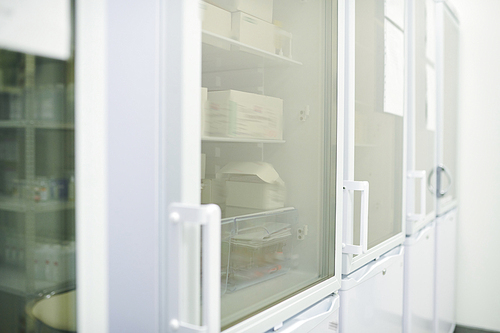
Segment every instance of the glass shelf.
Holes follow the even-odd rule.
[[[224,71],[229,70],[273,67],[288,66],[301,66],[301,62],[247,45],[235,40],[217,35],[207,31],[202,31],[202,49],[203,57],[202,62],[203,72]]]
[[[19,95],[23,93],[23,88],[19,87],[15,87],[4,86],[0,87],[0,93],[4,93],[15,94]]]
[[[45,129],[74,129],[74,123],[62,123],[47,121],[41,121],[37,120],[33,121],[19,120],[2,120],[0,123],[0,128],[24,128],[31,127]]]
[[[245,143],[284,143],[287,141],[283,140],[278,140],[256,139],[239,138],[225,137],[202,137],[202,141],[207,142],[224,142]]]
[[[25,212],[30,210],[34,210],[36,212],[47,212],[58,211],[75,208],[75,202],[71,201],[57,201],[35,202],[26,200],[22,200],[17,198],[12,197],[2,196],[0,199],[0,210],[16,212]]]

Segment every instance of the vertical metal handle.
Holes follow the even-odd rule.
[[[436,182],[437,192],[436,189],[432,186],[431,181],[431,180],[434,170],[433,168],[431,171],[428,177],[428,188],[431,193],[436,193],[436,197],[439,198],[443,197],[450,189],[452,185],[453,180],[451,174],[449,173],[444,165],[438,165],[436,168],[436,173],[437,177]],[[448,187],[444,190],[441,189],[441,174],[444,173],[447,178],[449,183]]]
[[[368,220],[369,198],[369,183],[366,181],[344,181],[344,187],[343,185],[344,195],[344,211],[347,212],[348,195],[349,191],[361,191],[361,200],[360,223],[360,245],[348,244],[345,242],[342,243],[343,253],[350,254],[354,254],[359,255],[367,252],[368,240]],[[344,219],[344,228],[353,228],[353,218],[350,222],[352,222],[350,226],[348,226],[349,222],[345,217]]]
[[[426,170],[415,170],[409,172],[407,176],[409,180],[414,179],[420,179],[420,213],[411,212],[406,215],[409,220],[416,221],[425,218],[426,208],[426,198],[425,194],[426,194],[425,190],[426,190],[425,186]],[[412,206],[414,211],[414,203]]]
[[[220,333],[220,256],[221,214],[219,206],[213,204],[205,205],[190,205],[174,203],[169,206],[170,235],[169,240],[169,257],[172,262],[171,271],[172,276],[169,280],[173,282],[169,288],[169,303],[171,303],[168,323],[170,332],[187,333]],[[179,291],[181,287],[180,282],[182,278],[180,274],[182,238],[182,229],[187,224],[201,225],[202,231],[202,326],[185,323],[180,319],[178,310],[182,301]]]

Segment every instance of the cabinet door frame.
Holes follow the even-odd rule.
[[[446,148],[444,145],[445,115],[445,98],[444,94],[445,88],[445,23],[445,15],[448,15],[459,30],[459,22],[458,17],[454,8],[449,1],[443,0],[435,0],[435,14],[436,44],[435,48],[436,54],[435,70],[436,74],[436,94],[437,118],[436,122],[437,128],[436,153],[436,161],[437,159],[436,172],[442,165],[445,169],[447,167],[444,163],[444,152]],[[458,202],[456,196],[449,199],[450,194],[446,194],[442,197],[437,196],[436,209],[436,216],[440,216],[445,214],[455,208]],[[441,189],[441,182],[437,179],[436,186],[436,193],[440,193]],[[452,182],[455,182],[457,175],[451,175]],[[447,196],[447,200],[442,200]],[[441,176],[436,175],[438,179]],[[452,185],[456,188],[456,184]]]
[[[342,261],[342,192],[343,167],[344,145],[344,117],[345,101],[344,96],[346,92],[344,86],[345,79],[346,55],[345,36],[346,38],[345,27],[346,0],[337,0],[337,49],[332,51],[337,53],[337,72],[336,83],[337,89],[336,93],[337,97],[336,105],[337,111],[337,121],[336,125],[337,135],[336,153],[337,158],[335,180],[336,201],[335,224],[335,276],[313,286],[287,299],[272,307],[257,314],[252,317],[237,324],[225,330],[224,333],[248,333],[266,331],[281,323],[331,294],[337,293],[340,288]]]
[[[346,64],[345,87],[346,91],[345,95],[346,99],[345,118],[345,143],[344,166],[344,181],[354,181],[355,125],[355,26],[355,16],[356,0],[347,0],[346,9]],[[401,231],[397,234],[377,245],[369,249],[364,253],[355,256],[351,254],[344,253],[342,263],[342,274],[347,275],[390,250],[404,242],[406,230],[406,213],[407,159],[407,100],[405,96],[404,113],[403,116],[403,142],[402,169],[402,191],[401,196],[403,196],[402,204]],[[352,238],[353,230],[353,215],[348,211],[344,211],[343,236],[343,243]],[[406,80],[408,73],[408,38],[405,36],[405,95],[408,89]],[[410,7],[406,4],[408,0],[404,0],[405,4],[405,35],[408,32],[408,15],[411,15]]]
[[[158,78],[159,0],[124,3],[116,0],[76,1],[75,96],[76,208],[77,286],[77,323],[79,332],[122,332],[126,331],[159,332],[158,294],[159,284],[158,272],[159,242],[158,232],[159,220],[159,166],[159,111],[158,102],[159,82]]]

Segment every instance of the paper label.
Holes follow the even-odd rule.
[[[385,41],[384,45],[385,49],[384,62],[384,112],[400,116],[404,115],[405,84],[404,80],[405,76],[404,69],[404,52],[405,48],[404,41],[404,33],[390,21],[385,19],[384,25],[385,29]]]
[[[64,60],[69,59],[71,48],[70,0],[0,0],[0,48],[8,49],[14,51]]]
[[[436,77],[435,70],[433,66],[427,63],[426,68],[426,129],[432,131],[436,131],[436,116],[437,118],[436,111]]]

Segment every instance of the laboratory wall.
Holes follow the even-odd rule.
[[[458,12],[461,34],[459,135],[458,142],[459,151],[458,176],[459,216],[457,250],[457,325],[500,331],[500,284],[498,283],[500,275],[500,195],[498,191],[500,184],[500,66],[499,58],[500,48],[500,1],[496,0],[471,1],[467,0],[453,0],[452,2]]]

